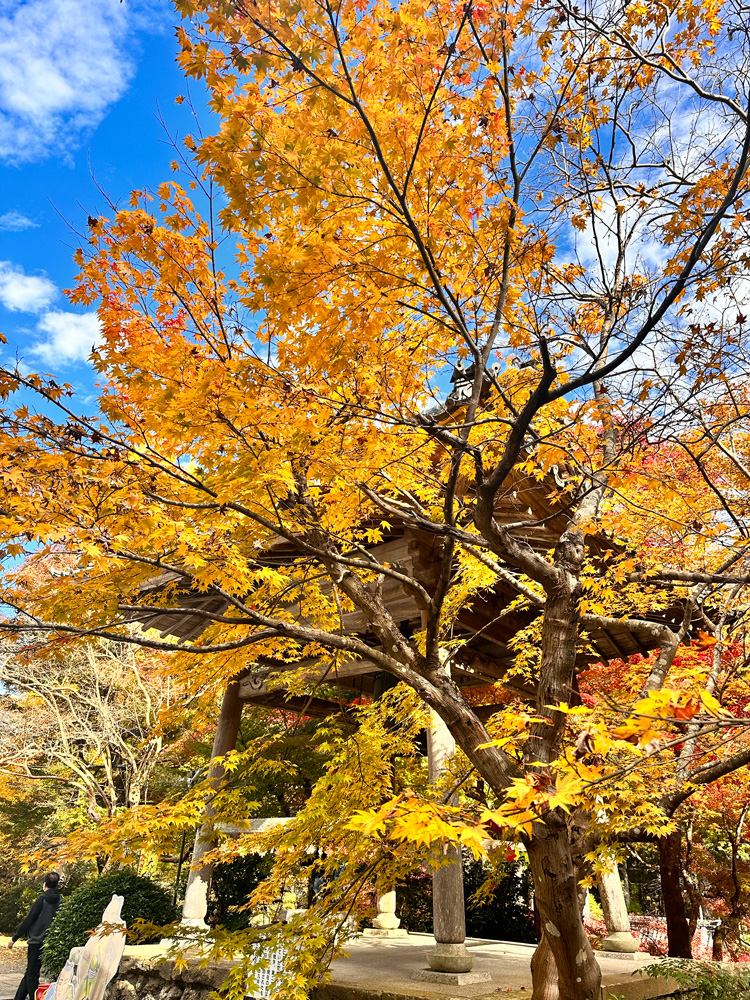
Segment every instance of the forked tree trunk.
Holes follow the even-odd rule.
[[[539,943],[532,956],[531,965],[533,988],[531,1000],[559,1000],[559,992],[557,978],[557,971],[553,954],[546,934],[542,931],[539,935]]]
[[[681,833],[678,829],[667,836],[659,840],[660,868],[661,886],[666,918],[668,941],[668,953],[669,957],[692,958],[690,933],[680,881],[681,857]]]
[[[559,1000],[601,1000],[601,973],[583,924],[579,900],[577,873],[573,860],[567,827],[561,818],[550,816],[546,824],[535,824],[534,835],[526,845],[534,878],[535,896],[540,912],[544,936],[542,942],[546,939],[557,969]],[[538,963],[540,975],[546,969],[549,961],[543,951]],[[548,990],[543,978],[538,989]],[[547,1000],[547,994],[541,991],[540,996]]]
[[[601,1000],[601,973],[584,927],[579,896],[579,874],[573,852],[573,821],[554,811],[549,811],[542,822],[536,822],[526,846],[534,879],[535,898],[540,911],[543,932],[553,956],[557,972],[559,1000]],[[580,595],[580,574],[585,552],[582,531],[573,529],[561,536],[555,551],[556,585],[547,589],[542,628],[541,659],[536,709],[546,722],[533,724],[525,758],[526,765],[538,771],[541,778],[552,777],[550,769],[560,755],[568,716],[551,707],[572,700],[578,633],[578,602]],[[543,980],[538,989],[545,991],[549,988]]]
[[[524,758],[525,774],[536,774],[541,783],[553,780],[554,765],[561,755],[568,715],[554,706],[572,702],[579,622],[580,576],[585,555],[584,531],[574,525],[562,535],[555,549],[554,568],[545,562],[536,568],[544,582],[546,593],[542,625],[541,658],[535,710],[541,719],[531,725]],[[552,809],[536,824],[526,843],[543,930],[557,970],[559,1000],[601,1000],[601,974],[583,924],[578,889],[578,875],[573,855],[570,819]],[[489,752],[486,730],[459,693],[436,673],[433,685],[440,683],[440,699],[431,704],[441,715],[472,764],[497,795],[501,797],[517,775],[502,754]],[[493,521],[493,493],[479,498],[475,520],[485,537],[496,539],[502,556],[506,542]],[[543,950],[535,963],[534,978],[543,997],[549,988],[547,978],[550,961]],[[581,507],[581,521],[595,515],[595,503]],[[514,550],[509,557],[512,563],[517,555]]]
[[[742,830],[748,810],[748,806],[743,806],[734,833],[730,838],[731,842],[732,854],[731,872],[734,889],[730,901],[730,913],[723,917],[721,924],[717,929],[714,936],[712,957],[716,961],[722,961],[724,957],[724,948],[730,936],[735,934],[742,922],[743,916],[742,897],[743,887],[739,871],[739,852],[742,839]]]

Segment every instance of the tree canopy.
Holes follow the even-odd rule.
[[[178,0],[182,68],[206,84],[212,116],[209,133],[187,136],[174,167],[184,178],[132,196],[130,207],[88,220],[72,301],[98,305],[103,340],[92,356],[102,384],[98,413],[86,416],[64,384],[22,368],[4,368],[0,470],[6,489],[0,525],[8,558],[68,553],[72,567],[41,588],[8,566],[1,599],[17,612],[2,628],[36,634],[47,649],[93,636],[171,653],[186,689],[220,686],[239,673],[284,674],[284,687],[309,692],[310,662],[334,676],[355,659],[392,674],[442,719],[490,793],[484,810],[461,818],[425,795],[382,796],[354,821],[366,832],[412,843],[450,836],[479,844],[489,823],[527,845],[544,932],[535,973],[537,995],[556,974],[561,1000],[598,997],[599,974],[581,919],[576,886],[609,841],[670,832],[674,812],[694,790],[749,763],[745,709],[730,698],[727,628],[746,614],[749,475],[744,295],[747,260],[748,43],[744,9],[737,3],[460,2]],[[480,649],[460,617],[481,600],[519,621],[511,640],[515,661],[492,674],[500,685],[515,677],[521,689],[486,726],[452,674],[472,667]],[[647,657],[643,670],[582,704],[580,669],[602,658],[592,638],[598,630],[625,632]],[[419,558],[390,561],[385,545],[409,537]],[[679,661],[679,644],[692,642],[712,655]]]

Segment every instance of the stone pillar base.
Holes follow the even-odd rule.
[[[470,972],[458,973],[442,972],[430,969],[419,970],[413,974],[412,979],[417,981],[449,985],[463,986],[489,982],[491,981],[491,977],[489,973],[483,972]]]
[[[201,930],[207,930],[210,928],[203,917],[182,917],[179,927],[185,927],[186,929]]]
[[[374,927],[364,929],[362,933],[364,936],[382,938],[405,938],[409,936],[409,932],[405,929],[397,928],[379,928]]]
[[[444,973],[467,973],[471,971],[473,964],[473,957],[466,948],[464,943],[438,943],[435,948],[427,952],[427,960],[429,968],[433,971]]]
[[[602,950],[606,951],[622,953],[634,953],[639,951],[639,943],[629,931],[619,931],[609,934],[602,942]]]
[[[396,914],[397,899],[395,889],[390,889],[379,896],[377,901],[378,911],[372,922],[372,936],[389,937],[397,937],[404,936],[404,932],[394,933],[399,931],[401,920]]]

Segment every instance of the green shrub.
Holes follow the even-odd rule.
[[[738,968],[731,970],[717,963],[705,963],[687,959],[668,959],[645,968],[646,974],[652,978],[674,979],[678,984],[679,989],[675,996],[680,997],[684,995],[692,1000],[745,1000],[750,990],[750,970]]]
[[[114,893],[124,896],[122,915],[129,928],[139,919],[161,926],[172,922],[177,916],[168,892],[152,881],[127,870],[122,870],[87,882],[61,903],[58,913],[47,935],[43,951],[43,966],[51,978],[56,978],[68,958],[71,948],[84,945],[93,929],[100,923],[102,914]]]
[[[536,943],[532,913],[528,901],[530,875],[513,862],[499,862],[492,869],[480,860],[475,860],[466,852],[463,860],[467,936],[498,940]],[[397,885],[397,915],[402,919],[402,926],[409,930],[429,933],[433,932],[432,897],[432,877],[425,869],[418,869]],[[494,888],[478,906],[471,898],[489,877],[495,883]]]
[[[471,937],[529,943],[536,943],[532,910],[529,903],[530,891],[530,872],[513,861],[496,862],[491,868],[481,860],[472,858],[465,852],[464,857],[464,889],[466,905],[466,934]],[[488,879],[495,885],[490,895],[477,905],[473,896]]]
[[[221,925],[230,930],[236,930],[249,926],[251,912],[240,909],[247,903],[249,896],[258,885],[268,877],[273,865],[273,855],[262,855],[250,854],[236,858],[230,862],[219,863],[214,868],[212,875],[207,919],[211,926]]]

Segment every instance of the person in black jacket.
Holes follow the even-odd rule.
[[[35,994],[39,984],[42,946],[47,932],[56,914],[61,899],[58,887],[60,875],[56,872],[50,872],[45,877],[42,895],[35,901],[8,944],[10,950],[18,938],[26,936],[28,943],[26,972],[15,994],[15,1000],[35,1000]]]

